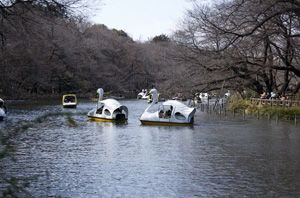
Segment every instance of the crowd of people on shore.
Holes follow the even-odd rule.
[[[270,92],[272,93],[268,92],[268,93],[264,92],[263,95],[262,93],[260,98],[263,99],[275,99],[286,100],[289,98],[287,97],[283,94],[277,94],[274,92]]]

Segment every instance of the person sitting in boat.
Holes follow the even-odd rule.
[[[66,103],[74,102],[74,98],[70,97],[66,97],[64,101]]]
[[[96,113],[98,114],[102,114],[103,110],[103,105],[101,105],[100,108],[97,109]]]
[[[162,118],[164,116],[164,112],[165,111],[161,110],[159,112],[159,118]]]
[[[195,102],[196,100],[199,104],[201,101],[201,99],[199,93],[196,93],[194,99]]]
[[[167,115],[167,112],[170,110],[166,111],[163,113],[163,118],[168,119],[170,116]]]
[[[163,118],[169,119],[171,116],[172,111],[173,107],[171,106],[169,110],[165,111],[163,114]]]
[[[170,117],[173,109],[173,107],[172,105],[168,111],[166,111],[166,115],[169,117]]]

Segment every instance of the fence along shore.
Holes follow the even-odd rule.
[[[189,106],[193,106],[199,109],[200,107],[200,111],[210,113],[214,112],[220,115],[221,116],[222,115],[226,116],[227,115],[227,111],[226,109],[229,103],[225,100],[220,100],[222,101],[210,103],[209,100],[206,104],[200,103],[196,104],[194,100],[189,100],[188,104]],[[284,107],[288,108],[293,107],[300,107],[300,101],[292,100],[288,100],[270,99],[250,98],[250,103],[252,104],[265,106]],[[295,113],[294,122],[297,127],[298,121],[298,117]],[[246,115],[245,110],[244,111],[243,109],[242,114],[243,119],[246,119]],[[276,117],[276,123],[280,122],[279,121],[279,116],[277,112]],[[270,123],[271,117],[271,113],[268,113],[268,120]],[[234,108],[232,112],[233,113],[233,117],[236,117],[236,112]],[[258,110],[257,115],[257,119],[260,119],[260,113]]]
[[[289,108],[292,107],[299,107],[300,105],[300,101],[292,100],[288,100],[272,99],[266,99],[254,98],[250,98],[250,103],[253,104],[265,106],[283,107]]]

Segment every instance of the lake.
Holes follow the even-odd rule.
[[[9,155],[1,159],[1,170],[0,187],[2,194],[7,188],[9,179],[14,177],[25,192],[14,192],[21,197],[27,194],[33,197],[129,197],[133,198],[146,197],[300,197],[300,129],[291,121],[272,121],[262,118],[258,120],[254,118],[243,119],[241,115],[233,115],[228,112],[226,116],[201,111],[197,109],[194,126],[145,126],[140,124],[139,117],[148,105],[146,101],[138,100],[120,100],[120,103],[128,107],[129,117],[127,124],[119,124],[88,121],[87,112],[96,106],[96,102],[78,98],[78,105],[76,109],[63,109],[60,100],[22,101],[8,101],[8,119],[0,122],[1,132],[6,137],[11,135],[10,141],[12,148],[7,151]],[[3,143],[0,148],[5,149]]]

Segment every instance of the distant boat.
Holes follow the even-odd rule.
[[[97,102],[99,100],[99,96],[95,96],[91,98],[91,101]],[[103,96],[102,100],[107,99],[105,98],[107,97]]]
[[[202,101],[199,95],[199,93],[196,93],[194,98],[194,102],[198,104],[202,103]]]
[[[148,90],[146,89],[142,89],[142,91],[137,95],[137,99],[147,100],[148,98]]]
[[[148,107],[141,116],[140,119],[141,123],[145,125],[184,125],[182,126],[192,125],[194,122],[194,115],[196,111],[196,109],[195,108],[191,108],[187,106],[180,102],[172,100],[169,100],[163,103],[162,105],[156,104],[158,100],[158,94],[156,89],[152,89],[149,94],[153,94],[153,99],[152,103]]]
[[[99,95],[99,99],[97,104],[95,108],[88,112],[88,116],[89,120],[93,121],[112,122],[125,122],[128,118],[128,110],[126,106],[120,104],[117,100],[113,99],[109,99],[103,100],[103,92],[104,92],[102,88],[100,88],[96,91]]]
[[[174,100],[186,101],[188,99],[181,93],[176,93],[174,97],[171,99]]]
[[[121,94],[119,95],[115,95],[107,97],[110,99],[114,99],[118,100],[125,99],[125,97]]]
[[[91,98],[91,101],[98,101],[100,99],[98,97],[95,97]]]
[[[62,102],[64,108],[76,108],[77,106],[77,98],[75,94],[66,94],[68,95],[63,95]]]
[[[231,95],[229,89],[228,92],[224,94],[224,98],[229,98]]]
[[[201,100],[206,100],[211,99],[211,96],[207,93],[200,93],[199,96]]]
[[[0,98],[0,120],[2,120],[6,118],[7,118],[7,108],[5,103],[3,99]]]

